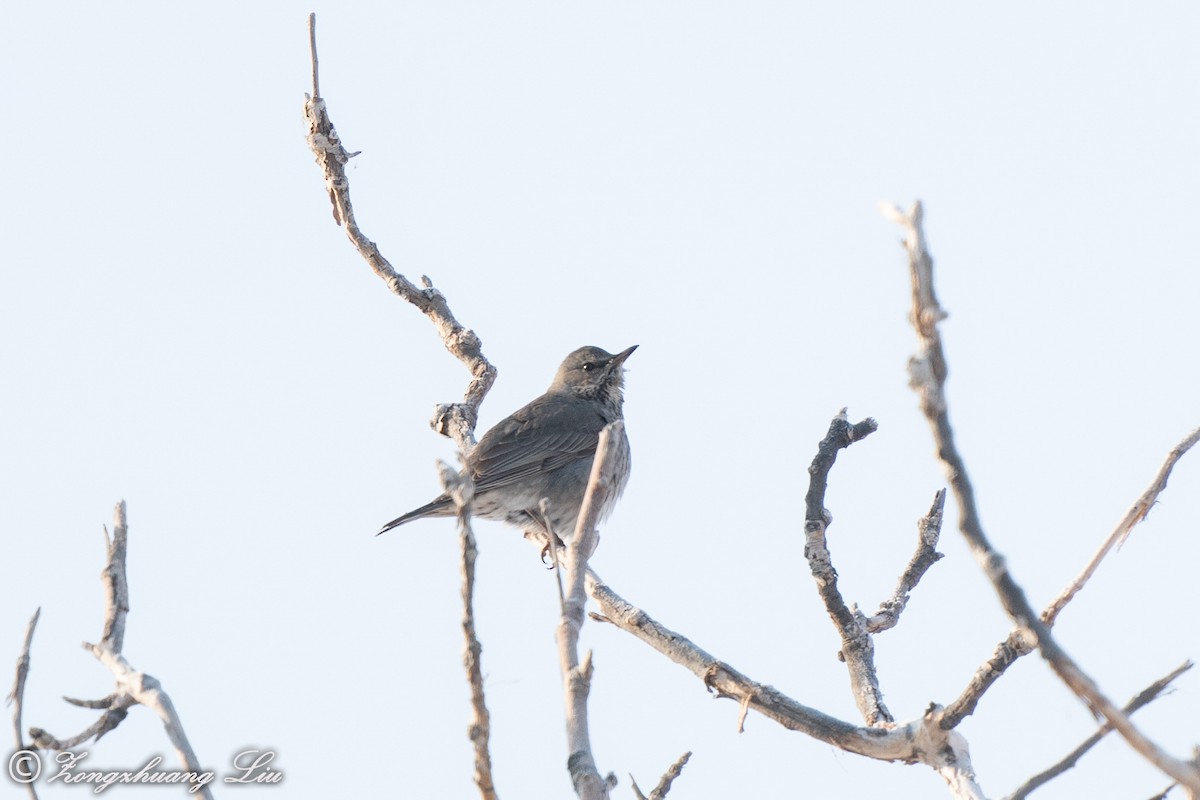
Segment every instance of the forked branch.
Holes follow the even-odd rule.
[[[65,739],[60,739],[39,728],[30,728],[33,748],[47,750],[69,750],[92,739],[98,739],[118,726],[133,706],[140,704],[154,711],[161,719],[168,737],[186,771],[194,776],[189,790],[199,797],[212,799],[207,783],[213,777],[200,764],[183,728],[182,722],[169,697],[157,679],[132,667],[121,653],[129,604],[128,584],[126,576],[126,559],[128,540],[125,503],[121,501],[115,508],[111,540],[106,535],[107,561],[101,575],[104,588],[105,611],[102,637],[99,644],[84,643],[83,647],[107,667],[116,679],[115,692],[100,701],[82,701],[65,698],[72,704],[90,708],[104,709],[104,713],[91,725],[78,735]]]
[[[908,213],[890,205],[884,208],[884,213],[904,228],[912,285],[913,308],[910,317],[920,341],[920,351],[910,361],[910,379],[921,400],[921,407],[931,427],[938,455],[944,465],[960,511],[960,530],[994,588],[1003,607],[1019,628],[1029,629],[1043,657],[1068,687],[1096,713],[1102,716],[1142,755],[1195,794],[1200,794],[1200,770],[1195,763],[1172,756],[1143,734],[1131,721],[1060,646],[1051,631],[1031,605],[1000,554],[985,535],[964,460],[958,452],[948,413],[944,390],[948,370],[937,324],[946,316],[937,301],[933,287],[933,262],[926,245],[922,224],[923,210],[918,201]]]

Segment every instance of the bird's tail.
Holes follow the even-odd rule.
[[[386,524],[377,532],[377,536],[409,522],[421,518],[429,516],[449,516],[453,510],[453,505],[449,498],[444,495],[427,504],[397,518]]]

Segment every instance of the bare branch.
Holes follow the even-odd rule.
[[[444,489],[455,504],[458,516],[462,582],[461,594],[463,602],[462,627],[465,641],[464,664],[470,689],[473,716],[467,732],[474,748],[474,779],[483,800],[496,800],[497,796],[493,780],[489,747],[490,731],[490,717],[485,700],[481,662],[482,646],[476,634],[473,610],[473,598],[477,549],[470,521],[470,506],[474,492],[474,486],[466,469],[461,474],[443,462],[439,462],[439,472]]]
[[[947,706],[942,722],[948,729],[956,727],[963,719],[972,714],[983,695],[1008,668],[1020,658],[1034,651],[1037,645],[1034,636],[1028,629],[1019,627],[1011,631],[1007,638],[998,644],[989,658],[978,668],[961,694]]]
[[[739,703],[748,696],[751,708],[791,730],[796,730],[845,750],[890,761],[898,756],[889,748],[881,745],[890,734],[882,728],[862,728],[835,718],[794,701],[772,687],[759,684],[697,646],[686,637],[660,624],[643,611],[616,594],[594,571],[588,570],[588,592],[597,603],[605,619],[617,627],[630,633],[673,661],[685,667],[704,682],[705,688],[719,697],[733,699]]]
[[[1171,791],[1179,785],[1178,782],[1173,782],[1160,792],[1148,799],[1151,800],[1166,800]]]
[[[14,685],[7,699],[13,707],[13,723],[16,751],[26,750],[22,721],[24,689],[31,662],[31,643],[40,615],[40,606],[32,616],[25,631],[22,648],[16,663]],[[31,777],[35,773],[26,771],[32,765],[15,753],[9,766],[13,779]],[[36,790],[32,781],[25,784],[30,797],[37,800]]]
[[[1032,777],[1005,799],[1008,800],[1023,800],[1034,791],[1054,778],[1075,767],[1080,758],[1099,742],[1112,730],[1111,724],[1106,723],[1070,753],[1054,765]],[[1165,676],[1156,681],[1129,701],[1122,709],[1125,714],[1130,715],[1159,697],[1174,680],[1193,666],[1192,662],[1186,662]]]
[[[618,448],[609,446],[613,437],[622,435],[624,423],[619,420],[607,425],[600,433],[589,479],[573,536],[567,546],[565,558],[565,597],[561,619],[556,634],[564,683],[569,758],[568,767],[576,793],[583,800],[601,800],[608,797],[609,788],[616,783],[601,777],[592,754],[588,728],[587,705],[592,669],[591,652],[587,652],[581,664],[578,653],[578,636],[583,623],[586,602],[585,579],[588,561],[598,542],[596,528],[605,500],[615,489]],[[555,533],[551,530],[548,534],[552,542]]]
[[[122,499],[114,508],[112,536],[105,527],[106,563],[101,573],[104,598],[104,620],[100,645],[84,644],[85,650],[99,647],[118,654],[122,648],[129,605],[128,583],[126,571],[126,560],[128,545],[128,533],[126,505]],[[126,718],[129,708],[136,703],[119,689],[102,701],[86,701],[63,697],[66,702],[82,707],[104,709],[104,713],[91,725],[77,735],[61,740],[40,728],[31,728],[35,746],[40,749],[53,750],[71,749],[93,738],[98,739],[118,726]]]
[[[344,226],[351,243],[393,293],[416,307],[433,322],[446,348],[467,367],[472,376],[461,403],[439,404],[430,425],[437,432],[454,440],[464,458],[476,444],[474,432],[480,405],[496,379],[496,370],[483,355],[481,342],[474,332],[463,327],[455,318],[444,295],[423,275],[421,288],[396,271],[374,243],[360,230],[354,215],[345,166],[356,153],[348,153],[342,145],[320,93],[315,14],[309,14],[309,32],[313,93],[306,98],[305,115],[309,125],[308,143],[321,167],[337,224]],[[469,520],[473,488],[468,477],[442,465],[442,482],[459,510],[463,611],[462,627],[466,644],[464,663],[470,688],[473,716],[468,732],[475,751],[475,781],[484,800],[496,798],[489,751],[490,719],[483,690],[481,660],[482,647],[476,634],[473,611],[474,571],[477,548]]]
[[[129,611],[128,583],[126,573],[126,554],[128,543],[127,536],[126,505],[123,499],[115,506],[113,520],[113,535],[108,547],[107,562],[102,574],[102,582],[104,589],[105,611],[105,619],[101,643],[118,654],[122,650],[126,618]]]
[[[157,679],[133,668],[120,653],[115,652],[103,644],[99,645],[84,643],[84,648],[88,650],[114,674],[117,684],[117,694],[152,710],[162,721],[166,732],[181,762],[187,771],[199,775],[205,772],[187,738],[181,720],[168,696]],[[188,787],[198,796],[211,800],[212,796],[206,783],[194,782]],[[97,736],[104,735],[102,730]]]
[[[203,776],[206,772],[199,764],[172,703],[157,679],[136,670],[124,659],[119,650],[122,645],[129,606],[126,561],[128,538],[125,503],[121,500],[114,510],[113,533],[110,541],[106,531],[107,562],[101,574],[105,598],[105,619],[100,644],[83,643],[84,647],[112,672],[116,680],[116,688],[113,694],[101,701],[88,701],[63,698],[74,705],[91,708],[105,708],[104,712],[92,725],[74,737],[60,740],[41,728],[30,728],[34,748],[46,750],[70,750],[93,738],[98,739],[117,727],[133,705],[142,704],[154,711],[162,720],[168,736],[185,768],[197,776],[191,787],[196,796],[211,799],[212,795]]]
[[[31,662],[31,648],[32,640],[42,609],[38,607],[27,624],[23,640],[22,648],[16,663],[14,684],[6,702],[14,707],[14,731],[16,739],[16,745],[19,750],[23,747],[23,730],[21,720],[24,688]]]
[[[323,174],[337,224],[344,225],[348,238],[378,277],[382,279],[393,293],[413,305],[433,322],[446,348],[467,367],[472,376],[462,403],[442,404],[437,407],[431,425],[437,432],[454,440],[462,453],[468,453],[475,443],[474,430],[480,405],[496,378],[496,370],[483,355],[481,342],[474,332],[463,327],[454,316],[445,298],[424,275],[420,288],[395,270],[373,242],[358,227],[351,202],[345,166],[356,153],[347,153],[329,117],[325,103],[319,94],[314,15],[310,15],[310,40],[313,77],[313,95],[306,98],[305,115],[309,125],[308,143]]]
[[[309,14],[308,26],[310,45],[310,49],[312,69],[312,75],[313,97],[320,98],[319,81],[319,72],[316,39],[316,12]]]
[[[668,793],[674,780],[680,776],[683,768],[693,754],[689,750],[673,763],[664,774],[648,798],[642,792],[631,774],[630,778],[635,796],[638,800],[664,800]]]
[[[136,705],[136,701],[124,694],[112,694],[108,704],[101,707],[106,710],[94,723],[80,733],[67,739],[60,740],[41,728],[31,728],[30,732],[36,749],[60,751],[70,750],[94,738],[98,740],[110,731],[115,729],[128,714],[128,709]],[[89,702],[87,707],[97,707]]]
[[[111,694],[103,698],[96,700],[85,700],[64,696],[62,699],[69,704],[84,708],[93,709],[93,710],[110,708],[117,697],[117,694]]]
[[[1049,627],[1054,625],[1059,614],[1092,576],[1102,560],[1112,549],[1113,545],[1124,541],[1137,523],[1144,519],[1162,491],[1176,462],[1200,439],[1200,428],[1183,440],[1170,452],[1151,485],[1134,504],[1084,569],[1041,614],[1042,621]],[[998,644],[991,657],[980,666],[960,696],[947,706],[942,724],[950,728],[957,726],[966,717],[973,713],[979,701],[991,685],[1016,661],[1036,649],[1036,641],[1031,632],[1019,626],[1013,630],[1004,641]]]
[[[1053,602],[1041,615],[1047,625],[1053,625],[1058,615],[1083,587],[1093,574],[1101,562],[1114,545],[1118,547],[1123,544],[1137,524],[1145,519],[1156,502],[1159,495],[1165,489],[1170,475],[1177,461],[1200,440],[1200,428],[1197,428],[1181,441],[1168,455],[1152,483],[1134,503],[1081,573]]]
[[[856,704],[868,725],[895,721],[883,702],[874,663],[873,641],[861,619],[847,605],[838,588],[837,573],[832,564],[825,533],[832,518],[823,505],[829,474],[839,451],[878,429],[875,420],[869,418],[851,426],[844,409],[832,421],[826,436],[819,444],[817,453],[809,469],[810,481],[806,497],[805,554],[820,595],[842,641],[840,656],[846,663]]]
[[[946,491],[942,489],[937,492],[929,512],[918,521],[918,544],[915,553],[901,576],[891,597],[882,603],[876,614],[864,620],[867,633],[875,634],[894,627],[907,604],[910,594],[930,567],[944,556],[935,550],[940,537]]]
[[[843,750],[879,760],[926,764],[937,771],[949,785],[955,797],[965,800],[984,800],[984,794],[976,783],[966,740],[955,731],[940,728],[941,709],[934,705],[918,720],[890,726],[859,727],[802,704],[770,686],[758,683],[696,645],[683,635],[664,626],[617,594],[594,571],[588,570],[587,590],[601,609],[602,619],[633,635],[701,679],[706,689],[717,697],[735,700],[790,730],[798,731]]]
[[[895,207],[885,208],[885,213],[904,227],[913,287],[913,305],[911,320],[920,340],[921,352],[910,360],[910,380],[921,399],[922,410],[930,423],[939,456],[945,467],[960,510],[960,529],[995,590],[1004,609],[1019,627],[1028,628],[1036,639],[1043,656],[1063,682],[1095,712],[1108,720],[1135,750],[1194,793],[1200,793],[1200,771],[1195,764],[1172,756],[1144,735],[1077,665],[1053,638],[1051,630],[1034,610],[1010,571],[1003,556],[991,545],[984,532],[965,464],[957,449],[946,406],[944,391],[947,368],[937,323],[946,316],[933,294],[932,260],[924,240],[921,203],[917,202],[909,213]]]

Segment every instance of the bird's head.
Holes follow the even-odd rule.
[[[624,362],[636,349],[634,345],[614,355],[598,347],[586,346],[571,352],[561,364],[550,388],[550,392],[564,392],[587,398],[594,398],[620,405],[622,397]]]

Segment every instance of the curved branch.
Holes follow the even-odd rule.
[[[876,420],[868,418],[854,425],[849,423],[845,408],[832,420],[809,469],[810,481],[806,496],[805,545],[804,553],[823,602],[842,642],[839,655],[846,663],[856,704],[868,725],[892,722],[894,718],[884,704],[874,663],[873,641],[862,618],[848,607],[840,592],[825,535],[832,518],[823,505],[829,474],[839,451],[877,430]]]
[[[431,425],[437,432],[454,440],[464,454],[475,444],[474,433],[479,407],[495,380],[496,370],[483,355],[481,341],[475,333],[461,325],[454,316],[444,295],[434,287],[428,277],[422,276],[422,286],[418,287],[396,270],[358,226],[351,202],[345,166],[355,154],[346,151],[330,119],[325,102],[319,95],[318,68],[315,32],[315,13],[309,17],[311,57],[313,76],[313,94],[305,97],[305,116],[309,126],[308,143],[322,171],[332,205],[335,222],[344,226],[351,243],[393,293],[413,305],[433,322],[446,348],[467,367],[472,376],[462,403],[442,404],[437,407]]]

